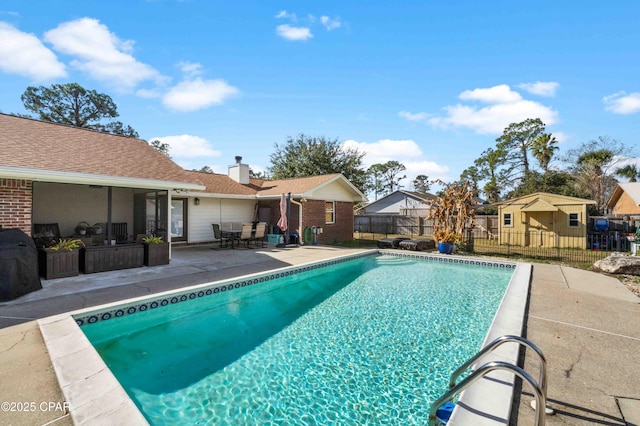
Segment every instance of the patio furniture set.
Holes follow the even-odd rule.
[[[261,247],[265,247],[265,241],[267,237],[267,226],[266,222],[256,222],[251,224],[242,224],[239,230],[232,225],[227,229],[222,230],[220,224],[212,224],[215,242],[219,242],[220,248],[229,246],[233,249],[240,246],[243,242],[246,248],[250,248],[248,244],[253,243],[256,248],[260,242]]]

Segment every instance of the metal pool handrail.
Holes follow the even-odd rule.
[[[492,361],[481,366],[460,382],[435,401],[431,408],[429,415],[429,426],[436,426],[438,421],[436,415],[437,409],[445,403],[450,401],[458,394],[464,390],[476,381],[492,371],[497,370],[508,370],[530,383],[534,389],[536,404],[535,411],[536,413],[535,426],[544,426],[546,421],[545,414],[546,398],[541,389],[531,376],[518,366],[501,361]]]
[[[540,360],[540,368],[538,384],[542,390],[546,399],[547,391],[547,377],[546,358],[540,349],[530,341],[520,336],[512,335],[504,335],[497,338],[488,344],[472,357],[455,370],[450,377],[449,387],[452,388],[456,385],[457,378],[462,374],[480,358],[487,353],[495,349],[505,343],[512,342],[517,342],[530,348],[537,354]]]
[[[488,344],[472,357],[455,370],[450,377],[449,390],[432,405],[429,417],[429,424],[435,425],[437,409],[445,403],[450,401],[460,392],[475,381],[494,369],[506,369],[511,370],[522,378],[530,382],[536,392],[536,426],[543,426],[545,423],[547,388],[547,379],[546,358],[540,349],[530,341],[520,336],[512,335],[504,335],[497,338]],[[540,360],[539,380],[537,384],[529,374],[515,365],[503,362],[492,362],[485,364],[473,372],[464,380],[456,384],[458,378],[462,374],[480,358],[487,353],[508,342],[515,342],[528,347],[534,351],[538,356]],[[495,367],[485,371],[490,364]],[[538,397],[539,392],[541,396],[541,401]],[[483,370],[483,374],[478,372]]]

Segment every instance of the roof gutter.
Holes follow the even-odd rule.
[[[83,173],[54,171],[49,170],[13,167],[0,166],[0,176],[7,178],[46,182],[76,184],[95,185],[138,188],[145,189],[162,189],[170,190],[174,189],[189,190],[205,190],[205,186],[191,182],[166,181],[160,180],[115,176]]]

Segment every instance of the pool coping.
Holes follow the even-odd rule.
[[[389,250],[373,249],[358,253],[339,256],[242,276],[124,300],[40,319],[38,323],[61,389],[68,404],[74,424],[78,425],[93,424],[97,422],[138,425],[149,424],[79,327],[80,320],[95,317],[99,320],[107,320],[121,310],[122,315],[136,313],[124,311],[131,306],[139,307],[152,301],[172,300],[177,297],[176,303],[187,300],[209,290],[225,288],[229,290],[265,281],[259,278],[283,276],[379,253],[402,257],[417,258],[441,262],[514,268],[514,273],[485,339],[485,343],[502,334],[521,334],[531,272],[531,265],[490,259]],[[504,424],[509,421],[496,421],[496,419],[508,419],[513,397],[513,376],[503,372],[497,372],[490,377],[498,377],[500,382],[481,380],[462,394],[449,424],[469,424],[469,416],[473,416],[473,424],[486,425]],[[492,359],[500,358],[513,363],[517,362],[518,348],[513,345],[504,345],[492,353]],[[486,420],[490,423],[477,423]]]

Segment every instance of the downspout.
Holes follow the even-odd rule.
[[[296,204],[299,208],[299,220],[298,241],[299,245],[304,245],[303,236],[303,231],[304,229],[302,225],[302,203],[298,202],[293,199],[290,199],[291,203]]]

